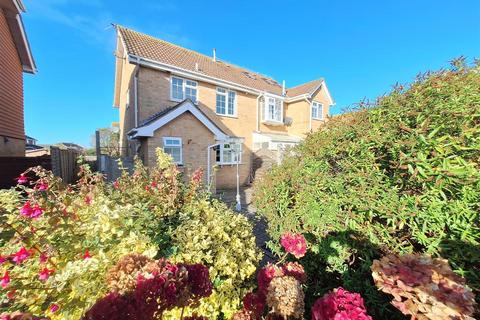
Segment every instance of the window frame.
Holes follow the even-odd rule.
[[[272,96],[266,95],[264,99],[264,104],[263,121],[267,123],[270,123],[283,124],[284,118],[283,114],[284,106],[284,102],[282,99]],[[280,108],[279,112],[280,114],[280,119],[278,120],[274,118],[269,118],[270,99],[273,99],[274,103],[274,114],[278,112],[275,112],[275,108],[277,108],[277,102],[279,102]]]
[[[168,154],[172,157],[174,163],[178,165],[183,165],[183,149],[182,138],[180,137],[172,137],[168,136],[170,137],[163,137],[163,151]],[[166,152],[165,149],[166,148],[179,148],[180,152],[180,161],[178,162],[173,159],[173,156]],[[179,142],[179,144],[178,145],[172,144],[167,144],[167,140],[174,140]]]
[[[171,75],[170,80],[170,101],[181,102],[188,98],[186,98],[186,91],[187,87],[190,89],[195,89],[195,100],[190,99],[196,104],[198,104],[199,88],[198,82],[194,80],[189,79],[173,75]],[[180,99],[173,97],[173,81],[174,79],[181,80],[182,82],[182,99]],[[191,85],[187,84],[187,82],[191,82],[195,84],[196,85]]]
[[[323,103],[316,101],[312,101],[311,108],[311,118],[315,120],[324,120],[323,111],[324,106]],[[316,108],[317,115],[315,118],[313,112],[314,108]]]
[[[234,160],[235,161],[226,162],[224,158],[224,153],[227,149],[231,149],[230,145],[239,145],[238,163],[240,164],[242,163],[243,143],[239,142],[226,142],[219,144],[219,148],[217,150],[220,154],[220,161],[216,161],[217,164],[222,165],[234,165],[238,162]],[[229,148],[225,148],[225,145],[229,145]]]
[[[215,106],[215,113],[220,116],[228,117],[232,117],[236,118],[237,116],[237,92],[223,87],[216,87]],[[217,103],[218,101],[217,96],[220,95],[224,97],[225,99],[225,113],[219,113],[218,111],[218,107]],[[233,93],[235,97],[234,96],[233,109],[233,113],[231,114],[228,113],[228,110],[230,102],[230,93]],[[223,92],[219,92],[219,89],[225,91]]]

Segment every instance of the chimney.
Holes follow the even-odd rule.
[[[213,48],[213,62],[216,62],[216,50],[217,49]]]
[[[283,80],[282,83],[282,95],[286,95],[286,93],[285,80]]]

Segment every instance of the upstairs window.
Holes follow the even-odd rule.
[[[236,92],[222,88],[217,88],[216,95],[216,113],[220,115],[232,116],[236,116]]]
[[[274,122],[281,123],[283,120],[283,103],[280,99],[272,97],[267,96],[265,99],[263,116],[263,120],[267,122]]]
[[[195,104],[197,102],[198,92],[197,88],[199,84],[195,81],[189,80],[177,77],[171,77],[171,100],[176,101],[182,101],[187,98],[192,100]]]
[[[217,147],[216,152],[216,160],[218,164],[232,164],[241,163],[242,144],[240,143],[224,143]]]
[[[182,139],[177,137],[164,137],[163,140],[163,149],[165,153],[170,155],[175,163],[178,164],[182,164],[183,162],[182,147]]]
[[[323,104],[317,102],[313,102],[312,105],[312,119],[323,120]]]

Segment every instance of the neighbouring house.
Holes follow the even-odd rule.
[[[23,72],[35,74],[36,69],[22,20],[21,15],[25,10],[25,8],[20,0],[0,0],[0,157],[11,156],[25,156],[25,150],[26,140],[24,126],[23,76]]]
[[[82,146],[79,145],[74,143],[65,142],[62,142],[51,145],[36,145],[38,144],[32,145],[33,144],[27,145],[26,152],[26,156],[29,157],[36,157],[48,155],[51,155],[51,146],[56,147],[62,150],[70,150],[74,151],[79,154],[83,154],[85,150]]]
[[[182,171],[188,176],[197,168],[203,168],[207,179],[219,188],[230,188],[236,186],[236,163],[239,162],[239,176],[242,184],[251,181],[255,171],[254,164],[262,162],[252,160],[263,150],[276,150],[297,144],[309,133],[318,128],[327,120],[329,109],[334,103],[323,78],[289,88],[269,77],[217,59],[215,49],[211,57],[132,30],[116,25],[117,35],[114,104],[119,109],[120,147],[124,157],[139,156],[146,165],[155,166],[155,148],[161,148],[172,157]]]

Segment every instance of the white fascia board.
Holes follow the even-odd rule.
[[[197,73],[192,71],[156,61],[131,54],[129,54],[129,62],[156,69],[170,72],[177,75],[185,77],[190,79],[202,81],[214,84],[226,88],[245,92],[256,95],[263,94],[267,94],[279,98],[283,100],[285,97],[276,94],[263,91],[252,88],[235,83],[230,81],[224,80],[206,75]]]
[[[37,71],[36,67],[28,40],[20,13],[18,15],[17,13],[15,18],[21,33],[22,41],[24,45],[27,54],[28,60],[28,65],[23,65],[23,71],[28,73],[35,74]]]
[[[225,134],[211,121],[195,106],[189,101],[185,101],[179,106],[165,115],[154,121],[146,126],[135,129],[136,133],[132,135],[132,138],[141,137],[153,137],[155,131],[168,123],[181,115],[187,111],[189,111],[203,124],[215,135],[216,140],[221,141],[227,140],[228,136]]]
[[[288,103],[290,103],[302,100],[311,98],[311,94],[304,94],[293,97],[290,97],[284,100]]]
[[[334,105],[336,104],[332,97],[333,96],[331,96],[325,81],[323,81],[322,84],[324,86],[326,94],[327,94],[327,97],[329,100],[330,105]]]

